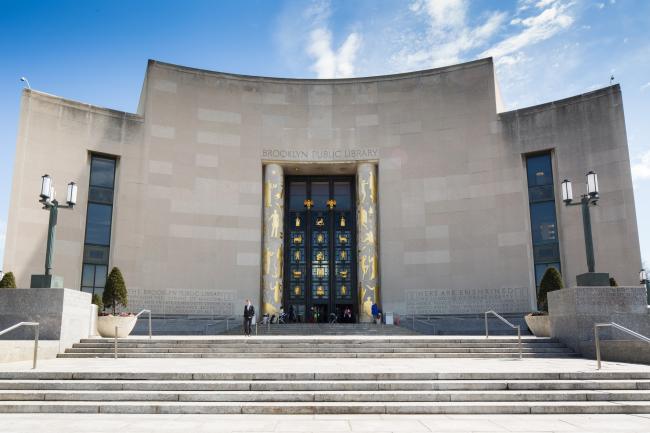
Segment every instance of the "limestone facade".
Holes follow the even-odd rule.
[[[357,202],[375,218],[374,281],[369,274],[367,285],[379,287],[375,295],[384,311],[441,314],[478,313],[490,309],[504,313],[532,310],[536,301],[525,157],[544,150],[552,154],[559,247],[565,284],[575,284],[575,275],[586,271],[580,212],[562,205],[559,184],[563,178],[572,178],[576,195],[588,170],[598,172],[602,198],[592,214],[597,270],[610,272],[621,285],[635,285],[641,263],[621,93],[618,85],[542,105],[500,113],[492,58],[448,67],[381,77],[327,80],[267,78],[226,74],[149,61],[137,113],[118,112],[26,89],[23,93],[3,270],[13,270],[21,286],[28,286],[30,275],[42,272],[48,216],[37,203],[41,174],[50,173],[60,190],[71,179],[79,184],[78,207],[59,214],[54,268],[69,288],[80,288],[90,159],[92,153],[117,157],[109,266],[120,266],[130,290],[130,309],[150,308],[157,313],[200,314],[238,314],[246,297],[270,311],[280,306],[275,291],[282,265],[267,257],[265,244],[273,241],[273,211],[282,212],[280,203],[265,204],[265,188],[271,176],[280,184],[269,193],[282,194],[282,174],[357,174]],[[361,197],[370,172],[376,196]]]

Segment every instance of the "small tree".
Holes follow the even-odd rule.
[[[609,280],[609,285],[612,287],[618,287],[617,281],[616,281],[614,277],[610,277]]]
[[[554,267],[549,267],[545,272],[541,281],[538,296],[538,306],[541,311],[548,311],[548,301],[547,297],[549,292],[561,289],[563,288],[563,284],[561,276],[559,272]]]
[[[14,275],[12,272],[7,272],[0,281],[0,288],[16,288],[16,283]]]
[[[102,300],[102,299],[99,294],[95,293],[92,295],[91,302],[91,303],[97,306],[99,311],[101,312],[104,308],[104,306]]]
[[[116,313],[116,307],[119,305],[126,307],[128,302],[127,299],[127,289],[121,272],[118,267],[114,267],[109,274],[104,290],[102,299],[104,307],[112,309],[114,316]]]

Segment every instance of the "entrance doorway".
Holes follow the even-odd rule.
[[[284,308],[292,321],[326,323],[335,319],[338,323],[347,322],[356,322],[358,312],[356,262],[356,232],[354,176],[288,176],[285,180],[286,190],[284,244],[285,260],[284,285]]]

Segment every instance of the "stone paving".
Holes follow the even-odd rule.
[[[151,433],[182,432],[202,433],[213,432],[355,432],[382,433],[387,432],[432,432],[442,433],[453,432],[525,432],[529,433],[550,432],[648,433],[650,429],[650,415],[436,415],[287,415],[130,415],[66,414],[2,414],[0,418],[0,433],[23,433],[41,431],[49,433],[112,432],[118,431]]]

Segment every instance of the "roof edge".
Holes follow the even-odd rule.
[[[564,98],[535,105],[498,113],[501,116],[511,116],[524,115],[554,108],[558,106],[563,106],[577,103],[611,94],[621,94],[620,84],[617,83],[598,89]]]
[[[99,106],[74,100],[32,89],[27,88],[23,89],[23,94],[29,97],[36,98],[87,111],[121,118],[129,118],[133,120],[141,120],[145,119],[142,115]]]
[[[448,72],[487,65],[493,66],[493,61],[492,57],[488,57],[471,61],[437,68],[386,75],[346,78],[331,78],[327,79],[305,78],[293,78],[258,76],[222,72],[190,67],[149,59],[147,71],[153,66],[159,66],[168,69],[176,70],[180,72],[193,73],[199,75],[208,75],[222,78],[245,81],[305,84],[337,84],[371,82],[405,79],[423,76],[435,75]]]

